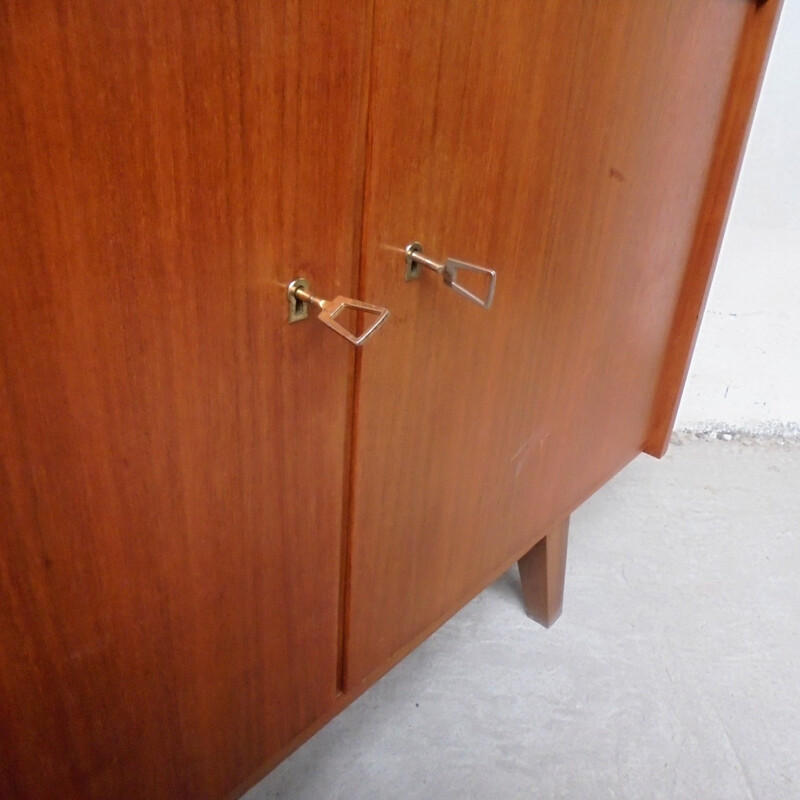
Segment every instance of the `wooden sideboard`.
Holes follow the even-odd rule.
[[[560,612],[569,513],[639,452],[661,455],[666,448],[779,5],[778,0],[593,0],[585,3],[394,0],[339,2],[2,0],[0,22],[2,232],[0,255],[0,796],[12,800],[236,797],[518,559],[529,613],[548,626]],[[319,297],[353,296],[390,309],[388,321],[359,349],[312,319],[289,325],[287,286],[301,276]],[[407,282],[406,246],[416,240],[435,262],[453,258],[494,269],[498,283],[491,309],[471,302],[430,270]]]

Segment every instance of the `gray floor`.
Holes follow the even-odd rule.
[[[538,627],[521,613],[517,571],[504,575],[363,696],[246,795],[247,800],[285,798],[309,800],[519,798],[725,798],[800,798],[800,444],[697,440],[685,436],[661,463],[642,456],[573,515],[564,614],[550,632]]]

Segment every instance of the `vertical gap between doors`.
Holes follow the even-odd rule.
[[[351,570],[351,552],[354,502],[358,413],[362,354],[359,348],[355,348],[349,374],[347,396],[349,416],[345,438],[340,567],[337,669],[336,694],[342,694],[347,688],[347,646],[349,631],[350,603],[349,585]],[[353,238],[353,249],[351,283],[355,297],[363,298],[365,280],[364,276],[366,200],[370,171],[370,128],[372,105],[371,93],[375,31],[375,2],[371,0],[366,9],[365,29],[369,37],[365,47],[362,65],[360,141],[361,157],[358,161],[361,169],[360,182],[363,190],[357,195],[354,210],[354,230],[358,232]]]

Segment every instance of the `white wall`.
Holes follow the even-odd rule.
[[[677,422],[679,429],[738,429],[748,433],[800,433],[800,0],[786,0],[771,54],[708,303]]]

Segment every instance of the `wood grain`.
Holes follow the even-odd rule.
[[[736,0],[634,2],[433,4],[392,0],[372,11],[365,3],[128,2],[0,2],[0,210],[0,796],[11,798],[213,798],[233,796],[359,693],[516,559],[663,429],[704,281],[683,267],[703,261],[715,237],[713,193],[730,190],[726,170],[740,149],[753,73],[759,71],[775,14]],[[393,318],[356,363],[351,348],[313,322],[285,325],[284,285],[301,273],[320,294],[354,294],[391,307]],[[490,315],[466,304],[429,275],[405,285],[400,248],[416,237],[434,258],[451,255],[498,269],[498,296]],[[341,677],[349,692],[336,692],[341,646],[349,648]]]
[[[569,525],[569,517],[549,528],[546,533],[518,562],[521,585],[526,612],[530,617],[542,625],[549,628],[562,613]]]
[[[334,705],[337,677],[342,502],[352,349],[318,324],[286,325],[285,283],[303,273],[320,292],[351,294],[362,191],[368,14],[363,3],[127,2],[7,2],[0,3],[0,173],[2,182],[0,258],[0,795],[11,800],[62,798],[219,798]]]
[[[747,24],[744,29],[735,64],[694,237],[674,315],[671,335],[667,346],[653,408],[650,428],[643,450],[659,458],[666,452],[674,425],[714,271],[754,109],[781,6],[780,2],[759,2],[752,6]]]
[[[460,598],[474,594],[501,565],[528,548],[643,448],[678,297],[744,27],[752,21],[752,4],[730,0],[560,3],[488,2],[440,4],[395,0],[376,7],[361,282],[365,293],[393,309],[382,353],[363,352],[358,379],[359,413],[355,454],[345,684],[353,688],[423,630],[457,609]],[[464,301],[428,272],[418,282],[404,283],[401,248],[416,239],[434,259],[454,257],[498,270],[495,305],[488,313]]]

